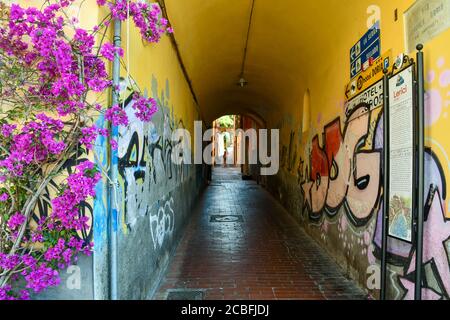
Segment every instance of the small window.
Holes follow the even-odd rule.
[[[303,104],[303,108],[302,127],[302,132],[304,133],[308,131],[309,130],[310,122],[310,114],[311,112],[310,107],[311,109],[310,100],[310,93],[309,89],[307,89],[304,95]]]

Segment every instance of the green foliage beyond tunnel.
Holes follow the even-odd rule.
[[[234,125],[234,117],[231,115],[227,115],[225,116],[220,117],[222,118],[217,119],[217,123],[219,127],[228,128],[232,128]]]

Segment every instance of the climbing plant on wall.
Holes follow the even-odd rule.
[[[93,146],[98,136],[109,136],[110,127],[129,123],[127,115],[119,105],[106,106],[98,101],[102,95],[118,90],[112,83],[107,70],[107,62],[123,56],[123,50],[106,41],[109,27],[114,19],[122,20],[132,19],[146,42],[157,43],[165,33],[172,32],[167,20],[162,18],[159,6],[136,1],[119,0],[113,1],[97,0],[97,4],[110,9],[104,19],[90,30],[79,27],[79,22],[67,12],[74,6],[74,0],[46,0],[41,7],[22,7],[16,4],[9,6],[0,1],[0,254],[0,299],[28,299],[32,291],[37,293],[60,282],[59,272],[75,261],[79,253],[90,254],[93,244],[79,235],[89,222],[87,217],[81,213],[83,204],[95,195],[95,186],[107,170],[87,159],[77,162],[63,175],[74,155],[78,158],[81,154],[94,153]],[[136,92],[133,107],[137,118],[145,122],[150,121],[157,108],[155,99],[145,97]],[[36,216],[36,208],[41,202],[50,208],[48,215]],[[97,127],[94,120],[102,115],[108,120],[108,127]],[[117,148],[117,141],[110,140],[111,148]],[[49,188],[54,196],[49,196]]]

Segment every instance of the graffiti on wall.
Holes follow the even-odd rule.
[[[164,134],[159,134],[155,125],[152,121],[147,127],[138,121],[133,121],[134,110],[132,108],[132,101],[126,105],[125,109],[130,119],[130,125],[123,129],[123,133],[120,137],[119,142],[119,173],[123,179],[124,183],[126,199],[125,216],[126,224],[130,226],[134,225],[138,216],[145,216],[147,209],[147,199],[152,191],[150,187],[160,185],[178,177],[182,177],[183,166],[175,166],[171,160],[172,151],[174,147],[171,137],[171,133],[174,129],[172,125],[168,114],[162,111],[164,126]],[[180,122],[178,127],[182,126],[182,122]]]
[[[295,142],[295,135],[296,137],[295,131],[291,130],[289,138],[289,144],[288,146],[284,145],[281,146],[280,165],[281,167],[286,169],[287,171],[292,172],[294,169],[297,157],[297,146]]]
[[[342,134],[341,127],[341,122],[339,118],[333,121],[324,128],[323,141],[323,146],[321,146],[317,134],[312,141],[312,148],[308,167],[304,175],[306,179],[301,183],[301,187],[309,214],[311,219],[320,219],[323,213],[332,217],[343,204],[347,210],[348,218],[357,226],[365,225],[372,216],[379,200],[380,180],[380,161],[381,151],[377,148],[368,149],[367,141],[374,137],[369,132],[372,114],[369,110],[369,106],[362,104],[350,112]]]
[[[342,131],[340,118],[336,118],[324,127],[321,140],[317,134],[312,139],[309,159],[300,159],[298,168],[300,188],[304,199],[303,212],[314,225],[319,226],[322,241],[326,242],[327,233],[331,232],[331,225],[335,225],[344,252],[348,255],[357,253],[366,257],[370,269],[379,264],[381,239],[382,184],[383,117],[381,108],[371,110],[363,103],[354,108],[345,118]],[[450,266],[449,262],[450,242],[450,222],[447,215],[446,194],[447,190],[445,174],[438,157],[431,148],[427,148],[425,153],[426,177],[426,187],[425,196],[427,200],[425,208],[424,243],[423,267],[424,271],[423,297],[427,299],[449,299],[450,289]],[[391,272],[391,280],[390,286],[393,292],[397,292],[396,298],[411,299],[414,295],[415,249],[411,244],[390,237],[388,248],[388,261],[390,268],[397,268],[400,272]]]
[[[150,227],[154,248],[156,250],[162,247],[165,239],[172,237],[173,231],[174,231],[175,215],[173,207],[174,205],[174,200],[171,196],[169,200],[161,200],[158,204],[158,210],[153,210],[150,214]]]
[[[427,126],[431,126],[437,122],[442,118],[448,118],[448,112],[446,111],[450,105],[450,94],[445,95],[446,88],[450,85],[450,68],[445,68],[446,61],[444,57],[440,57],[436,62],[434,67],[428,71],[425,80],[427,84],[433,87],[428,90],[425,97],[425,112],[427,116],[425,120]]]
[[[128,97],[124,101],[123,105],[130,121],[128,126],[119,128],[118,152],[119,156],[119,173],[121,186],[123,191],[122,201],[123,223],[125,232],[132,230],[141,218],[146,217],[145,221],[150,224],[151,237],[155,249],[161,248],[165,240],[171,238],[175,222],[175,217],[173,208],[174,202],[173,197],[166,201],[164,199],[165,195],[169,193],[182,181],[187,173],[184,165],[177,165],[170,159],[179,142],[172,142],[172,131],[184,127],[183,121],[176,121],[168,102],[170,97],[167,82],[165,90],[158,97],[157,82],[153,78],[153,96],[157,98],[159,109],[150,123],[144,123],[136,119],[132,96],[133,92],[128,92]]]

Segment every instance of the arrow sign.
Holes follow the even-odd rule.
[[[360,73],[362,65],[361,62],[361,57],[358,58],[358,59],[351,64],[351,78],[353,78],[358,74]]]
[[[359,73],[357,77],[353,78],[347,85],[345,91],[346,99],[350,100],[377,82],[382,80],[383,74],[383,70],[389,68],[391,64],[390,61],[392,61],[392,50],[389,50],[382,55],[382,56],[375,60],[371,66],[366,70]]]
[[[351,70],[350,75],[352,79],[361,72],[361,66],[365,64],[370,58],[377,59],[380,55],[380,24],[378,20],[350,50],[350,60]]]
[[[359,41],[353,48],[352,46],[351,53],[351,60],[354,59],[356,59],[361,53],[361,47]]]

